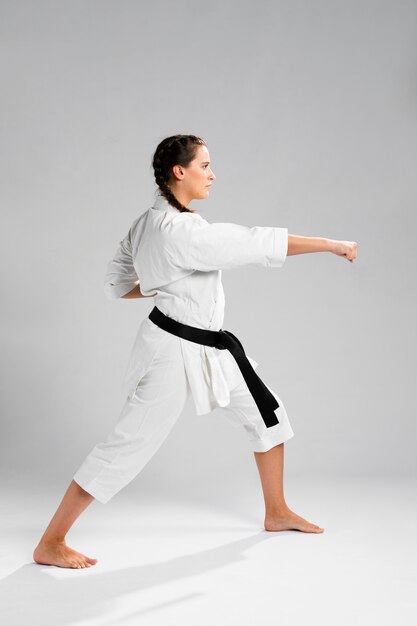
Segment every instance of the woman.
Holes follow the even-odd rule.
[[[284,443],[294,435],[281,399],[256,375],[257,362],[245,355],[242,344],[232,333],[223,330],[224,294],[221,279],[222,270],[251,264],[269,267],[281,267],[287,256],[311,252],[328,251],[354,262],[358,245],[354,242],[290,235],[285,227],[249,227],[228,223],[210,223],[188,207],[191,200],[207,198],[215,177],[210,165],[210,156],[204,141],[193,135],[176,135],[160,141],[152,159],[158,194],[152,207],[135,220],[108,266],[105,283],[105,293],[110,299],[155,297],[155,307],[141,325],[131,353],[125,379],[127,397],[118,421],[106,440],[93,448],[75,474],[61,502],[32,555],[37,563],[73,568],[89,567],[98,561],[68,547],[65,542],[66,533],[84,509],[95,499],[104,504],[137,475],[162,444],[180,415],[190,392],[198,415],[207,413],[220,406],[233,423],[245,429],[259,470],[265,503],[264,528],[269,531],[291,529],[320,534],[324,529],[300,517],[287,506],[283,492]]]

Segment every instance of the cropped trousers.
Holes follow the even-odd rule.
[[[105,440],[95,445],[76,472],[73,477],[76,483],[100,502],[104,504],[135,478],[160,447],[181,415],[191,391],[189,386],[179,341],[168,342],[167,349],[158,353],[139,382],[134,395],[126,400],[114,428],[108,434]],[[279,423],[271,427],[267,428],[244,379],[230,393],[230,403],[221,409],[226,417],[232,424],[245,430],[251,450],[255,452],[266,452],[273,447],[290,439],[294,434],[283,403],[270,387],[268,387],[279,403],[276,413]]]

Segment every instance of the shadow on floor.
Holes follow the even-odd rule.
[[[197,576],[245,560],[244,551],[262,542],[278,535],[263,531],[249,537],[224,544],[218,547],[157,563],[148,564],[102,573],[93,570],[96,566],[86,569],[65,569],[65,577],[57,577],[50,574],[63,569],[32,563],[25,564],[0,582],[0,605],[2,609],[2,623],[11,626],[29,623],[37,625],[50,626],[73,624],[80,620],[96,619],[114,610],[116,604],[124,595],[137,592],[192,576]],[[174,601],[161,598],[161,602],[154,606],[133,613],[138,616],[175,604],[187,601],[203,594],[185,594]],[[285,531],[278,536],[286,535]]]

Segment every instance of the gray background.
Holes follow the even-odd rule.
[[[282,269],[244,268],[223,273],[226,296],[225,326],[241,338],[248,354],[260,363],[259,374],[283,399],[295,433],[285,451],[286,475],[414,474],[415,470],[415,321],[416,81],[417,3],[372,1],[196,2],[73,1],[1,2],[1,189],[2,359],[1,460],[3,482],[64,489],[91,447],[113,427],[123,405],[121,384],[129,353],[140,322],[152,310],[153,299],[106,301],[102,287],[106,265],[133,220],[151,205],[155,188],[150,161],[159,140],[173,133],[194,133],[206,139],[216,180],[208,200],[191,203],[207,220],[287,227],[292,234],[358,241],[358,258],[354,264],[327,252],[288,257]],[[228,498],[239,498],[258,481],[244,433],[230,426],[221,410],[197,418],[191,401],[166,442],[126,492],[187,493],[203,498],[224,491]]]

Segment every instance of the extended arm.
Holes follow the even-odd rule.
[[[357,242],[341,241],[324,238],[310,237],[288,234],[288,249],[287,245],[287,229],[283,228],[245,227],[232,224],[214,224],[209,230],[201,231],[203,236],[199,238],[199,245],[191,249],[192,263],[195,268],[208,271],[219,266],[226,267],[233,267],[244,263],[257,262],[267,266],[282,266],[286,256],[306,253],[327,251],[345,257],[351,262],[356,259]],[[114,260],[110,263],[106,283],[106,290],[110,298],[123,298],[128,299],[154,297],[157,293],[146,296],[141,293],[139,280],[133,267],[130,250],[124,248],[125,242],[122,242]],[[219,245],[230,230],[234,230],[230,234],[235,234],[235,242],[232,237],[226,240],[227,246]],[[132,289],[123,295],[119,294],[128,286],[134,284]],[[184,248],[179,247],[179,255]],[[213,233],[213,237],[208,233]]]
[[[319,252],[329,252],[345,257],[352,262],[356,259],[357,242],[340,241],[324,238],[308,237],[288,234],[288,249],[287,256],[306,253]],[[137,298],[154,297],[155,293],[149,296],[144,296],[140,290],[140,284],[137,284],[131,291],[120,297],[125,298]]]
[[[288,234],[288,247],[287,256],[305,253],[320,252],[325,251],[333,253],[337,255],[345,257],[351,262],[355,261],[357,254],[357,243],[353,241],[342,241],[325,238],[308,237]]]
[[[184,268],[202,271],[210,271],[218,269],[230,269],[247,265],[262,265],[266,267],[283,267],[286,256],[311,252],[327,251],[344,257],[352,262],[356,257],[356,242],[339,241],[326,238],[308,237],[288,234],[288,229],[284,227],[249,227],[232,223],[209,223],[205,220],[182,214],[172,222],[166,232],[165,248],[177,266]]]

